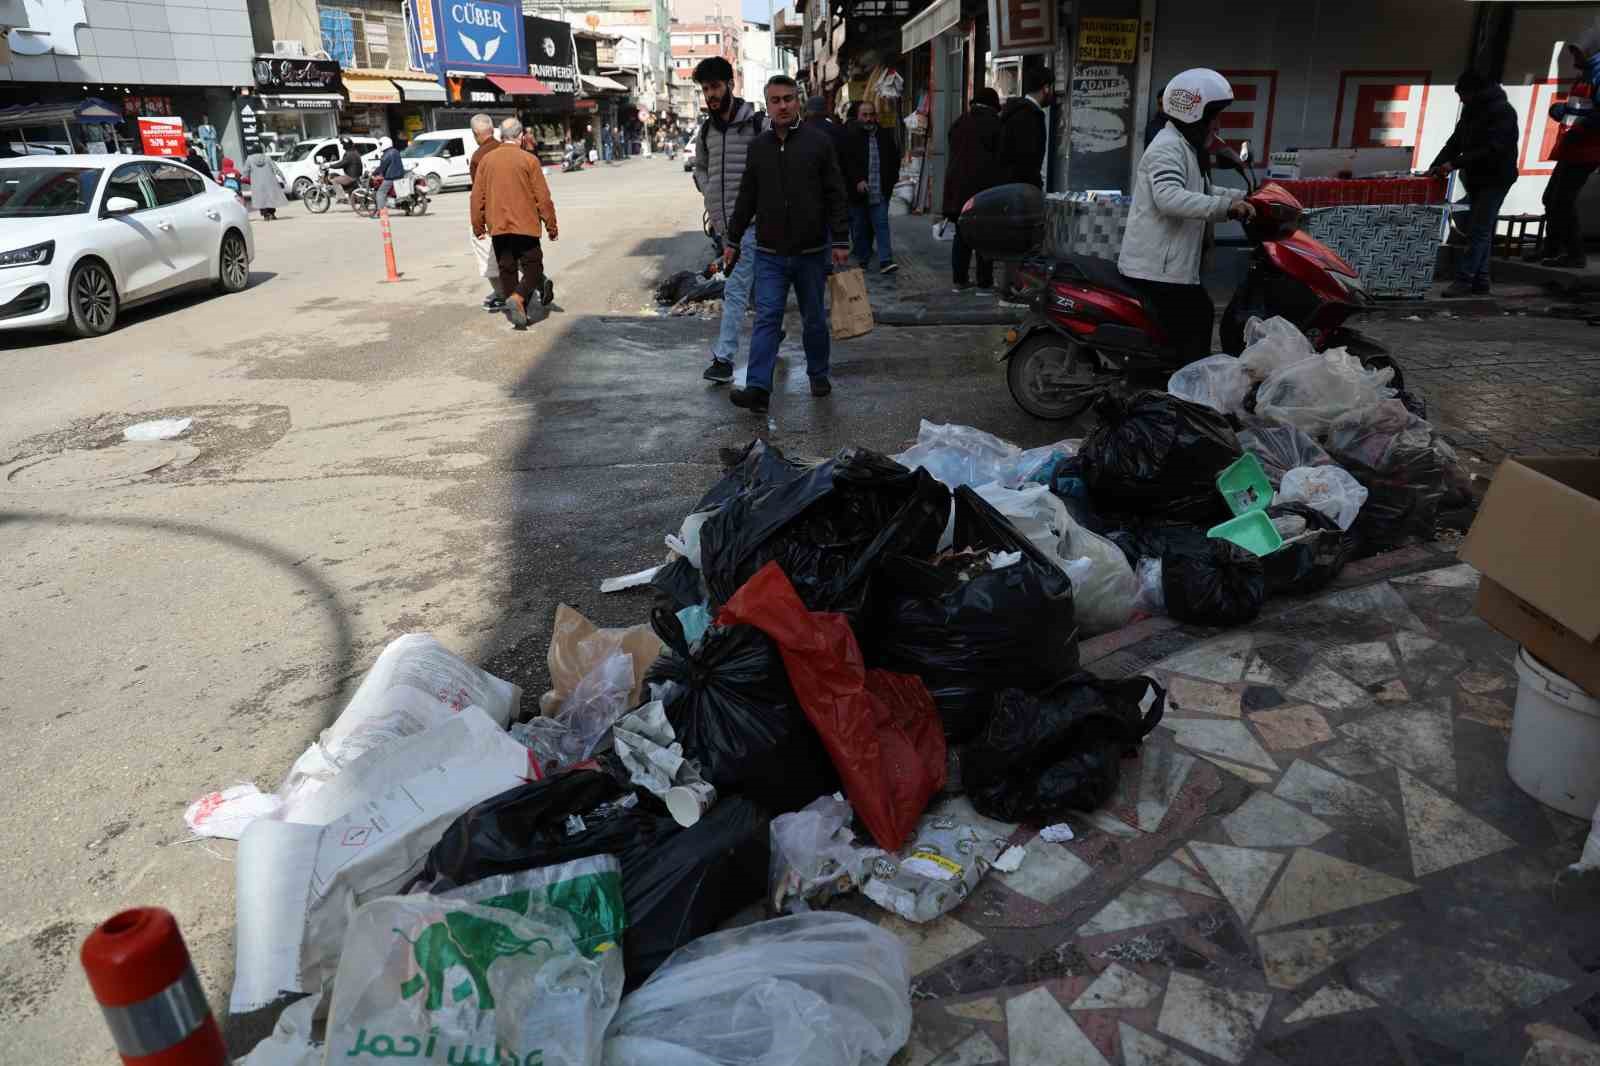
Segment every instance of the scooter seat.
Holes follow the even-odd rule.
[[[1084,255],[1069,255],[1057,260],[1053,275],[1058,280],[1080,280],[1092,286],[1114,292],[1142,303],[1144,295],[1133,282],[1121,274],[1115,261],[1099,257]]]

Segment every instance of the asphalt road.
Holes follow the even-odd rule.
[[[0,615],[9,621],[0,650],[0,852],[7,856],[8,905],[0,913],[0,1025],[14,1047],[50,1047],[60,1063],[108,1062],[112,1047],[77,966],[76,947],[93,924],[126,905],[161,904],[176,912],[218,1010],[233,980],[233,844],[184,842],[183,807],[207,790],[244,780],[272,789],[296,755],[333,719],[378,651],[398,634],[422,630],[539,695],[554,609],[567,601],[601,624],[635,624],[648,614],[643,594],[600,595],[599,581],[660,562],[663,540],[722,469],[722,454],[763,434],[793,455],[823,456],[851,444],[894,452],[913,439],[921,418],[975,424],[1029,447],[1065,434],[1018,411],[993,360],[997,328],[884,329],[835,347],[834,396],[810,398],[794,323],[770,420],[741,413],[699,378],[715,323],[657,317],[649,293],[661,276],[705,262],[699,200],[680,164],[657,159],[551,178],[564,236],[545,250],[557,288],[556,314],[524,333],[477,308],[485,289],[468,246],[465,194],[445,193],[425,218],[393,220],[402,283],[385,285],[378,226],[339,209],[319,218],[292,203],[275,224],[259,224],[252,286],[238,296],[186,295],[128,313],[115,334],[92,341],[0,334]],[[1426,346],[1439,373],[1454,373],[1462,348],[1491,353],[1484,329],[1393,323],[1384,336]],[[116,447],[124,425],[165,415],[195,418],[191,434],[151,459]],[[1555,360],[1593,350],[1581,324],[1528,326],[1520,320],[1495,325],[1508,338],[1537,336]],[[1450,415],[1465,422],[1475,411],[1469,373],[1460,377]],[[258,1028],[226,1023],[239,1052]]]

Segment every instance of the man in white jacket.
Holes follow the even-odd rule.
[[[1215,71],[1198,67],[1173,77],[1163,93],[1162,108],[1169,121],[1144,152],[1137,170],[1132,207],[1118,262],[1120,273],[1137,283],[1177,351],[1181,366],[1210,354],[1214,306],[1200,279],[1202,259],[1210,243],[1213,224],[1228,219],[1249,220],[1255,213],[1241,190],[1217,187],[1210,182],[1211,154],[1208,145],[1215,134],[1221,113],[1232,101],[1231,85]]]

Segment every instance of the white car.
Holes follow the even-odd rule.
[[[319,181],[322,167],[336,163],[343,155],[343,149],[338,138],[300,141],[275,163],[289,197],[300,198],[309,187]],[[362,155],[363,166],[369,172],[375,167],[380,155],[377,138],[353,135],[351,139]]]
[[[103,335],[115,327],[120,309],[195,283],[208,283],[227,294],[245,289],[254,252],[253,232],[244,207],[232,192],[170,157],[83,154],[0,160],[0,330],[63,326],[80,336]]]
[[[469,162],[478,145],[469,128],[419,133],[402,153],[407,170],[426,183],[427,192],[433,197],[445,188],[465,188],[470,186]]]

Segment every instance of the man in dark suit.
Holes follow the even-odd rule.
[[[1009,102],[1001,112],[1002,138],[1001,154],[1008,182],[1024,182],[1042,188],[1043,180],[1042,174],[1047,144],[1047,116],[1054,99],[1054,76],[1050,68],[1036,68],[1025,72],[1023,83],[1024,95]]]

